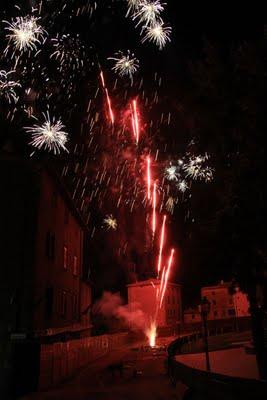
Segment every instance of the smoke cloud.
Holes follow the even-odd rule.
[[[97,301],[92,311],[96,314],[101,314],[106,317],[114,317],[124,322],[130,329],[135,330],[144,330],[146,321],[145,316],[143,312],[140,308],[138,303],[124,304],[122,299],[119,293],[113,293],[105,291],[101,299]]]

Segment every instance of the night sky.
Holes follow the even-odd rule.
[[[72,169],[79,160],[79,155],[72,153],[76,143],[82,144],[83,140],[79,133],[81,122],[85,122],[88,97],[92,98],[98,83],[97,61],[101,64],[110,88],[114,84],[115,76],[107,59],[117,51],[131,49],[141,62],[137,78],[143,77],[145,90],[151,94],[155,89],[154,73],[162,78],[158,104],[146,109],[144,119],[158,120],[161,113],[172,113],[171,124],[158,127],[149,139],[163,152],[162,162],[168,163],[188,151],[188,143],[194,139],[196,152],[211,154],[211,163],[215,170],[213,182],[208,183],[196,182],[192,187],[192,195],[187,201],[180,198],[168,225],[169,244],[177,249],[176,281],[184,283],[185,303],[192,304],[198,298],[200,285],[213,284],[222,279],[227,280],[233,277],[235,253],[233,243],[229,244],[229,232],[242,230],[241,225],[237,230],[234,218],[225,223],[227,204],[230,195],[226,184],[228,171],[226,167],[229,157],[242,151],[242,141],[229,134],[243,126],[237,122],[239,117],[238,110],[234,110],[229,123],[227,107],[235,96],[239,100],[242,96],[233,85],[235,65],[234,56],[239,48],[247,44],[258,54],[257,45],[263,38],[263,30],[261,26],[241,21],[229,22],[214,20],[204,24],[201,20],[192,20],[190,10],[182,12],[177,1],[169,1],[164,14],[165,19],[172,27],[172,41],[161,51],[149,43],[140,44],[139,31],[130,20],[125,18],[126,10],[124,1],[103,1],[99,3],[94,15],[89,22],[88,15],[70,19],[65,11],[60,15],[55,12],[65,2],[52,1],[43,2],[46,13],[43,19],[45,27],[50,34],[61,33],[79,34],[93,60],[76,79],[77,88],[70,99],[64,101],[65,87],[54,84],[50,87],[52,99],[25,100],[34,107],[36,114],[40,115],[46,104],[50,102],[50,108],[62,116],[67,127],[71,132],[70,153],[55,157],[42,151],[35,153],[36,160],[52,163],[59,172],[68,162]],[[129,278],[127,266],[135,262],[140,273],[150,264],[152,270],[154,262],[140,250],[145,212],[140,209],[130,215],[122,208],[118,211],[110,198],[101,210],[98,201],[90,205],[92,214],[89,224],[90,231],[96,225],[96,232],[90,240],[91,262],[91,276],[96,285],[96,293],[98,288],[122,289]],[[25,113],[18,111],[12,121],[6,117],[9,105],[1,101],[1,111],[2,150],[11,139],[21,157],[29,157],[31,152],[21,131],[27,120]],[[197,67],[213,68],[206,64],[207,50],[211,48],[219,66],[223,70],[213,92],[201,91],[203,73],[196,84]],[[131,97],[138,94],[137,84],[131,87],[123,79],[118,85],[118,92],[112,91],[116,107],[126,106],[123,98],[125,87]],[[225,88],[222,98],[222,111],[227,113],[226,119],[216,113],[206,100],[210,93],[220,93],[221,88]],[[96,170],[95,164],[102,160],[101,148],[110,153],[114,151],[101,136],[96,161],[92,158],[88,174],[89,182]],[[111,232],[102,228],[103,217],[111,212],[118,218],[118,231]],[[0,5],[1,21],[17,14],[10,3]],[[123,240],[130,242],[128,254],[118,257],[118,248]],[[246,195],[232,183],[238,198],[242,200]],[[1,69],[6,68],[10,61],[2,56]],[[69,8],[83,4],[82,0],[69,2]],[[101,112],[102,102],[97,99],[94,106]],[[65,183],[72,191],[71,177]],[[36,77],[36,88],[43,85]],[[46,66],[49,74],[52,68],[48,62]],[[220,134],[225,136],[225,142],[223,146]],[[232,169],[238,164],[228,162]],[[149,140],[143,145],[147,149],[150,144]],[[229,180],[235,176],[231,170]],[[255,165],[255,175],[260,167]],[[1,40],[5,33],[1,28]],[[189,209],[190,218],[185,219]],[[253,99],[257,103],[256,96],[254,92]],[[246,75],[251,77],[251,70]],[[220,125],[225,120],[225,126]]]

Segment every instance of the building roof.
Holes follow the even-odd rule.
[[[127,287],[136,287],[151,286],[155,286],[160,285],[161,281],[160,279],[152,278],[147,280],[141,281],[140,281],[133,283],[127,285]],[[176,283],[170,282],[168,282],[169,287],[170,286],[174,286],[179,287],[182,285]]]

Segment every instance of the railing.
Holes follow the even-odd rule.
[[[119,333],[119,334],[96,336],[73,340],[66,342],[60,342],[49,344],[42,344],[40,354],[40,364],[39,389],[45,389],[59,383],[72,376],[82,367],[115,349],[129,342],[129,338],[127,333]]]
[[[247,400],[267,400],[267,382],[253,379],[237,378],[211,372],[204,371],[193,368],[183,364],[175,359],[175,355],[180,353],[181,350],[184,345],[199,340],[202,336],[202,332],[196,332],[173,341],[168,347],[168,373],[173,383],[180,381],[184,383],[188,387],[188,391],[185,396],[186,399],[202,398],[206,400],[234,400],[238,399]]]

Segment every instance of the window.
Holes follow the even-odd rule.
[[[170,296],[168,296],[167,299],[168,304],[170,304]]]
[[[214,317],[216,318],[218,316],[218,312],[216,311],[214,311]]]
[[[235,314],[235,310],[233,309],[228,309],[228,315],[230,316],[234,316]]]
[[[73,275],[76,276],[78,275],[78,261],[77,256],[74,256],[73,259]]]
[[[47,287],[45,293],[45,315],[46,319],[51,319],[53,310],[53,306],[54,292],[53,287]]]
[[[62,292],[61,301],[61,313],[62,317],[64,317],[65,318],[67,314],[67,293],[64,289]]]
[[[54,260],[55,256],[55,234],[54,234],[49,231],[48,231],[46,235],[45,244],[45,253],[47,258],[53,260]]]
[[[67,270],[68,258],[68,249],[66,245],[65,245],[63,249],[63,266],[65,270]]]

